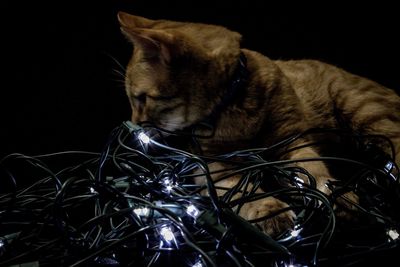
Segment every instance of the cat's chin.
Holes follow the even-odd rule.
[[[188,127],[184,124],[180,125],[173,125],[163,124],[159,124],[161,125],[157,125],[161,128],[171,132],[180,131]]]
[[[174,122],[175,123],[167,122],[162,122],[156,123],[157,126],[168,131],[174,132],[177,131],[181,131],[185,129],[186,128],[190,127],[192,124],[188,122],[184,122],[184,121],[182,122],[178,122],[180,123]]]

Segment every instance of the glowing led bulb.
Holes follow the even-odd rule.
[[[170,179],[166,178],[164,179],[163,179],[162,183],[163,183],[167,192],[170,193],[170,192],[173,188],[173,183]]]
[[[141,132],[138,134],[138,138],[142,143],[147,144],[151,141],[150,140],[149,136],[148,136],[143,132]]]
[[[201,261],[200,260],[198,261],[194,264],[193,263],[192,267],[203,267],[203,265]]]
[[[304,181],[304,180],[297,176],[295,176],[294,179],[297,185],[301,188],[303,187]]]
[[[0,248],[1,248],[5,246],[5,242],[4,241],[0,239]]]
[[[92,194],[97,193],[95,189],[92,187],[89,188],[89,189]]]
[[[295,230],[297,229],[295,229],[291,231],[290,235],[294,238],[298,237],[302,229],[301,228],[299,229]]]
[[[172,189],[172,186],[171,185],[167,185],[169,186],[166,186],[166,189],[169,193]]]
[[[165,226],[161,228],[160,233],[164,240],[168,242],[174,241],[175,237],[170,227]]]
[[[397,230],[393,229],[391,229],[387,231],[387,235],[388,235],[390,239],[394,241],[399,239],[400,236]]]
[[[389,161],[385,164],[384,169],[384,170],[389,176],[389,177],[395,181],[397,181],[398,177],[397,173],[396,175],[397,169],[395,167],[394,163],[390,161]]]
[[[171,185],[172,184],[170,180],[171,179],[165,178],[162,180],[162,183],[166,186]]]
[[[148,217],[150,213],[150,209],[146,207],[142,207],[144,208],[137,208],[133,210],[136,215],[144,217]]]
[[[284,267],[307,267],[307,265],[300,264],[294,263],[286,263],[285,262]]]
[[[393,163],[390,161],[388,161],[385,165],[384,167],[385,171],[390,172],[391,171],[393,167]]]
[[[192,204],[188,206],[186,210],[187,214],[188,214],[194,218],[198,218],[197,217],[199,214],[199,210]]]

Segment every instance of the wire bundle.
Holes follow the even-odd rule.
[[[140,126],[125,122],[112,132],[102,153],[70,151],[32,157],[19,154],[11,154],[1,160],[0,223],[0,267],[30,262],[34,266],[194,266],[338,266],[362,264],[368,256],[389,255],[399,251],[400,199],[397,168],[391,158],[370,145],[364,154],[371,155],[364,161],[332,157],[325,157],[305,160],[339,161],[357,169],[346,181],[328,184],[333,193],[329,197],[317,190],[315,179],[307,171],[296,166],[293,160],[272,160],[265,157],[267,152],[277,147],[285,147],[305,133],[287,139],[272,147],[239,151],[212,157],[195,155],[170,146],[160,130],[146,125]],[[285,201],[290,206],[267,216],[247,221],[237,215],[245,204],[272,196]],[[292,209],[296,216],[295,226],[273,237],[262,232],[257,224]],[[334,210],[350,202],[345,193],[352,191],[360,196],[360,203],[350,203],[357,211],[351,211],[355,217],[349,220],[338,218]],[[219,186],[217,182],[233,177],[240,177],[236,185],[227,189]],[[210,171],[209,165],[220,162],[224,168]],[[195,179],[203,179],[205,184],[196,184]]]

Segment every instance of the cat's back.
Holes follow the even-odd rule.
[[[332,65],[316,60],[276,60],[275,62],[283,73],[289,80],[292,86],[301,99],[307,98],[308,95],[319,95],[323,98],[323,96],[330,98],[333,85],[341,80],[349,78],[350,77],[343,77],[347,74],[342,70]]]
[[[360,115],[364,117],[377,112],[375,106],[366,103],[386,102],[389,109],[393,112],[398,112],[400,105],[400,98],[394,91],[366,78],[353,74],[335,66],[316,60],[288,60],[290,61],[277,60],[275,62],[289,81],[295,92],[302,104],[306,115],[313,120],[325,124],[325,126],[333,127],[337,126],[335,120],[331,119],[333,114],[338,110],[347,114]]]
[[[274,61],[283,73],[288,79],[298,98],[302,105],[306,118],[313,122],[324,122],[326,127],[336,127],[336,122],[332,116],[334,112],[334,100],[337,96],[334,88],[336,84],[341,82],[339,80],[343,79],[343,75],[342,71],[334,66],[315,60],[289,60],[287,61],[279,60]]]
[[[289,80],[296,93],[303,98],[307,98],[310,95],[319,95],[323,98],[324,94],[327,98],[325,99],[336,99],[348,95],[362,97],[366,97],[372,94],[376,95],[377,94],[390,97],[394,99],[400,99],[394,90],[387,88],[376,82],[369,79],[349,72],[333,65],[316,60],[275,60],[274,62]]]

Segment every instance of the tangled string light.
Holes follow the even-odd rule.
[[[265,156],[272,149],[285,147],[305,133],[287,139],[272,147],[239,151],[212,157],[195,155],[170,146],[159,129],[146,125],[140,126],[125,122],[113,131],[102,153],[71,151],[35,156],[11,154],[1,160],[0,193],[0,266],[18,266],[25,263],[34,266],[183,266],[195,267],[216,266],[355,266],[371,259],[385,259],[399,251],[400,198],[397,167],[389,156],[372,146],[363,146],[363,159],[324,157],[304,160],[321,160],[342,163],[354,170],[350,178],[329,185],[333,193],[328,196],[315,189],[315,180],[307,171],[296,166],[293,160],[272,160]],[[297,216],[294,228],[272,237],[261,231],[257,223],[269,217],[247,221],[237,215],[243,204],[271,196],[284,200],[290,207],[281,211],[292,210]],[[351,203],[357,210],[353,219],[340,219],[333,210],[346,200],[345,193],[352,191],[360,196],[360,203]],[[240,176],[239,182],[232,188],[219,188],[211,178],[217,174],[219,180]],[[208,165],[215,162],[227,163],[229,168],[210,171]],[[204,185],[195,184],[194,179],[200,177],[206,180]],[[303,183],[305,175],[311,183]],[[265,193],[257,193],[259,188],[263,188]],[[225,190],[224,194],[217,194],[217,190]]]

